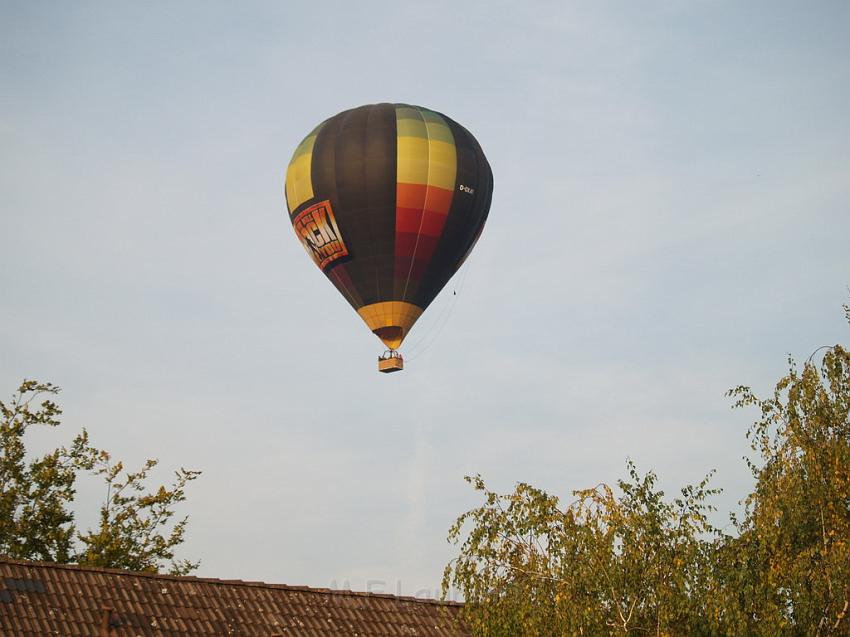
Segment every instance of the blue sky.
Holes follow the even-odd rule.
[[[848,300],[850,216],[850,9],[846,3],[718,2],[678,3],[283,3],[0,3],[0,392],[8,396],[24,376],[62,385],[65,427],[33,436],[33,448],[63,442],[84,425],[95,443],[136,465],[149,455],[161,458],[161,478],[180,465],[205,471],[189,492],[190,529],[183,556],[202,559],[200,575],[433,595],[453,550],[444,540],[453,519],[478,501],[461,477],[477,472],[502,491],[523,480],[562,495],[622,475],[626,457],[655,472],[670,491],[716,467],[720,511],[732,509],[749,488],[744,431],[756,414],[730,411],[724,390],[743,382],[765,393],[784,370],[788,353],[803,360],[819,345],[847,341],[841,303]],[[378,375],[374,359],[383,347],[305,255],[290,229],[283,197],[283,174],[293,149],[315,124],[343,109],[381,101],[414,103],[444,112],[476,134],[493,168],[495,187],[489,223],[472,257],[416,326],[403,349],[409,365],[403,374]],[[81,505],[93,513],[103,493],[94,481],[81,484]]]

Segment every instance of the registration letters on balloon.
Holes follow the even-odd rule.
[[[305,248],[317,265],[323,270],[331,263],[349,254],[348,250],[341,236],[329,200],[324,200],[305,209],[294,218],[293,225]]]

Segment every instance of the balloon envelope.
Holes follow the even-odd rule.
[[[295,233],[312,259],[387,347],[397,349],[413,325],[467,257],[482,231],[489,210],[493,185],[492,171],[477,141],[465,128],[440,113],[416,106],[383,103],[347,110],[319,124],[296,148],[287,170],[285,191],[288,209]]]

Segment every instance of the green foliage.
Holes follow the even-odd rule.
[[[38,458],[28,459],[24,438],[28,429],[34,426],[58,427],[61,409],[49,398],[59,393],[59,387],[26,379],[8,404],[0,401],[0,554],[15,558],[131,569],[139,571],[158,571],[170,562],[170,573],[185,574],[197,568],[199,563],[175,559],[174,551],[184,540],[187,516],[173,524],[174,507],[185,499],[185,488],[188,482],[197,478],[200,472],[180,469],[171,488],[161,486],[149,492],[145,483],[158,461],[150,458],[138,472],[125,472],[123,462],[112,463],[110,455],[91,446],[85,429],[76,436],[68,448],[60,447]],[[100,511],[100,523],[97,529],[80,532],[77,528],[71,506],[74,500],[76,480],[81,473],[89,473],[104,478],[107,494]]]
[[[737,398],[736,406],[756,406],[762,415],[749,431],[752,447],[761,457],[761,464],[749,463],[757,482],[754,491],[746,498],[744,518],[737,524],[738,536],[729,541],[745,585],[741,588],[735,580],[728,589],[734,602],[729,615],[747,619],[727,627],[730,634],[779,636],[800,634],[800,628],[813,635],[847,635],[850,628],[850,518],[850,352],[837,345],[828,349],[819,367],[808,361],[800,372],[791,360],[790,373],[779,381],[770,399],[757,398],[748,387],[738,387],[729,393]]]
[[[450,530],[449,541],[459,542],[467,525],[472,526],[462,543],[460,556],[445,569],[443,588],[455,587],[463,592],[467,602],[465,619],[475,634],[495,637],[527,635],[598,635],[639,633],[695,635],[705,631],[705,622],[694,605],[705,587],[704,576],[707,547],[700,537],[712,531],[706,515],[712,510],[706,499],[717,491],[708,488],[708,476],[700,484],[683,488],[680,495],[669,502],[656,486],[656,476],[651,472],[641,476],[630,461],[628,479],[617,481],[618,495],[606,484],[572,493],[577,499],[563,508],[558,499],[528,485],[520,483],[512,494],[500,495],[487,489],[480,476],[466,479],[484,495],[485,504],[462,515]]]
[[[90,448],[85,430],[74,438],[70,448],[61,447],[36,459],[28,460],[23,435],[33,426],[58,427],[61,410],[49,397],[58,393],[59,389],[52,384],[24,381],[8,405],[0,400],[0,553],[14,558],[66,562],[72,559],[74,539],[73,515],[68,508],[75,495],[74,487],[78,471],[93,466],[95,449]],[[46,395],[39,405],[36,400]]]
[[[755,490],[745,498],[742,519],[732,515],[733,536],[722,532],[708,522],[709,498],[718,492],[708,487],[708,477],[697,485],[683,488],[680,496],[668,501],[657,487],[654,473],[640,476],[630,461],[627,479],[574,493],[577,500],[563,507],[556,497],[522,483],[505,496],[488,490],[480,476],[466,479],[483,495],[484,504],[462,515],[450,529],[449,541],[460,545],[459,556],[444,569],[443,591],[456,587],[468,601],[462,616],[474,635],[496,637],[613,635],[836,636],[850,633],[850,352],[837,345],[828,349],[819,366],[810,359],[800,372],[791,360],[789,373],[779,380],[771,397],[762,400],[744,385],[729,391],[737,407],[756,407],[761,415],[747,433],[758,460],[747,460],[755,479]]]
[[[108,495],[100,510],[100,525],[97,530],[78,535],[84,547],[78,558],[80,564],[156,572],[161,561],[171,561],[170,574],[185,575],[196,569],[200,563],[174,559],[174,549],[183,543],[188,515],[175,523],[167,535],[163,534],[175,513],[174,506],[185,499],[185,487],[188,482],[197,478],[201,472],[182,469],[175,472],[176,478],[170,489],[162,485],[154,492],[146,493],[144,483],[149,473],[158,463],[150,458],[138,472],[125,472],[122,480],[123,463],[110,464],[111,459],[108,453],[100,452],[94,473],[104,477],[108,488]]]

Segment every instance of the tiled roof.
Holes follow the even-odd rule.
[[[4,636],[113,636],[184,635],[314,637],[463,637],[467,634],[456,624],[460,604],[385,595],[239,581],[162,575],[0,558],[0,633]]]

